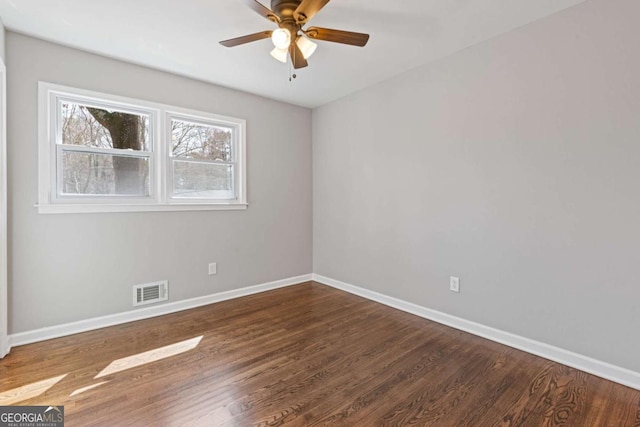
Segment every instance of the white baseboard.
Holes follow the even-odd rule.
[[[466,332],[557,362],[629,387],[640,390],[640,373],[604,362],[560,348],[513,334],[418,305],[379,293],[316,274],[312,274],[312,280],[365,298]]]
[[[172,313],[253,294],[301,283],[311,280],[312,275],[308,274],[257,285],[194,298],[125,312],[68,323],[9,335],[9,346],[18,346],[92,330]]]

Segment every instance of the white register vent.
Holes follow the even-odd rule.
[[[168,280],[155,282],[133,286],[133,305],[136,306],[148,304],[168,300]]]

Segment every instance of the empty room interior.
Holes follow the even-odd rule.
[[[162,1],[0,0],[0,425],[9,425],[30,411],[69,426],[555,426],[640,426],[640,159],[640,3],[636,0],[208,0]]]

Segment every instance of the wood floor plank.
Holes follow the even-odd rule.
[[[0,398],[12,404],[65,405],[66,426],[329,426],[590,426],[640,427],[640,392],[547,360],[312,282],[172,314],[15,348],[0,363]]]
[[[468,399],[469,394],[481,385],[485,372],[491,368],[493,361],[485,357],[480,357],[469,349],[464,352],[457,352],[445,362],[450,368],[450,374],[445,377],[431,375],[429,387],[417,381],[406,389],[407,398],[381,416],[378,425],[438,425],[448,423],[455,419]],[[437,377],[442,377],[442,381],[433,381]],[[442,368],[438,374],[446,371]]]

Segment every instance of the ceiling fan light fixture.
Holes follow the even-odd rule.
[[[271,55],[280,62],[287,63],[289,57],[295,70],[309,66],[307,59],[315,52],[317,45],[313,41],[320,40],[329,42],[362,47],[366,45],[369,39],[369,34],[318,27],[302,28],[331,0],[271,0],[271,9],[263,5],[266,0],[241,0],[255,12],[273,23],[277,24],[279,28],[272,31],[263,31],[256,33],[221,41],[220,44],[226,47],[232,47],[269,38],[276,47],[271,51]],[[290,78],[295,78],[295,74],[291,74]]]
[[[271,51],[271,56],[273,57],[277,60],[283,63],[287,62],[288,51],[289,50],[276,47]]]
[[[276,48],[283,49],[287,49],[291,42],[291,34],[289,30],[285,28],[278,28],[272,32],[271,38],[273,43]]]
[[[296,43],[303,55],[304,59],[308,59],[315,51],[317,47],[317,44],[313,42],[305,36],[301,36],[297,39]]]

